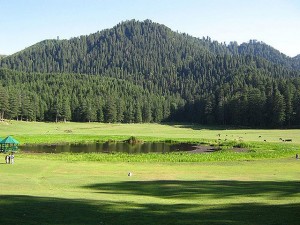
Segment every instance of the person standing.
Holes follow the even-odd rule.
[[[10,163],[13,164],[14,164],[14,153],[12,152],[10,156]]]
[[[6,155],[5,158],[6,164],[9,164],[10,162],[10,155]]]

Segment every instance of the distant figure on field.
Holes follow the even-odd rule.
[[[9,164],[10,162],[10,157],[11,156],[7,155],[5,157],[6,164]]]
[[[129,171],[128,176],[132,176],[132,173],[130,172]]]
[[[299,157],[298,152],[296,155],[296,158],[298,161]]]
[[[14,153],[12,152],[10,156],[10,163],[13,164],[14,164]]]

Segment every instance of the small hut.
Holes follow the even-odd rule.
[[[18,146],[19,142],[12,137],[10,136],[6,137],[6,138],[1,140],[0,143],[0,151],[3,152],[12,151],[16,151],[18,150]]]

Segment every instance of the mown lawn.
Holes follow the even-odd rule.
[[[75,161],[71,162],[54,159],[45,159],[20,157],[16,154],[15,165],[0,163],[0,181],[1,185],[0,202],[0,223],[8,225],[13,224],[73,224],[77,225],[102,224],[176,224],[233,224],[242,225],[257,224],[268,225],[281,224],[298,225],[300,218],[300,173],[300,161],[293,158],[270,160],[226,162],[174,163],[109,162]],[[127,176],[128,172],[132,172],[133,176]]]

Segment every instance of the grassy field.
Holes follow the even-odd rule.
[[[21,158],[17,156],[13,165],[0,163],[0,181],[1,185],[0,204],[0,223],[7,225],[24,224],[28,225],[33,224],[53,225],[60,224],[85,225],[94,224],[124,225],[145,224],[170,224],[174,225],[191,224],[204,224],[269,225],[280,224],[298,225],[300,218],[300,173],[300,160],[286,159],[251,161],[227,162],[179,163],[129,163],[117,162],[113,163],[97,162],[68,162],[60,160]],[[130,170],[134,176],[126,176]]]
[[[175,141],[225,145],[237,144],[243,147],[248,147],[252,151],[239,153],[224,151],[208,154],[173,153],[169,154],[83,154],[36,154],[16,153],[15,164],[4,164],[4,155],[0,155],[3,159],[0,165],[0,224],[10,225],[25,224],[62,225],[66,224],[79,225],[105,224],[112,225],[169,224],[176,225],[203,224],[222,225],[226,224],[243,225],[272,225],[279,224],[298,225],[300,220],[300,161],[294,157],[300,146],[299,130],[243,130],[219,128],[210,128],[191,125],[126,124],[76,123],[45,123],[8,121],[0,123],[0,137],[11,135],[17,139],[24,145],[28,143],[37,143],[88,142],[94,141],[123,140],[133,136],[146,141]],[[279,139],[293,139],[293,142],[283,142]],[[132,172],[134,176],[127,176],[128,172]]]
[[[123,140],[128,139],[131,135],[146,141],[162,141],[169,140],[189,142],[230,141],[256,142],[261,143],[265,142],[272,143],[282,143],[282,139],[292,139],[292,144],[300,144],[300,139],[299,130],[282,130],[276,129],[272,130],[252,129],[235,129],[223,127],[204,127],[196,125],[164,124],[166,125],[156,124],[114,124],[92,123],[75,123],[71,122],[63,123],[24,122],[19,121],[8,121],[0,123],[0,137],[5,137],[10,134],[17,139],[23,144],[28,143],[49,143],[72,142],[106,141],[109,140]]]
[[[0,137],[5,137],[11,135],[21,142],[21,149],[26,148],[26,144],[35,144],[77,143],[101,141],[124,141],[132,136],[144,141],[191,142],[200,145],[212,145],[220,147],[222,150],[221,154],[182,154],[160,155],[154,154],[129,156],[120,154],[108,155],[91,154],[87,157],[84,155],[74,157],[71,155],[63,158],[70,161],[84,161],[121,162],[127,162],[128,160],[132,162],[191,162],[214,161],[228,161],[278,158],[288,158],[295,157],[295,153],[299,153],[300,145],[300,139],[299,130],[270,130],[248,129],[243,130],[221,127],[203,127],[195,125],[169,124],[114,124],[92,123],[49,123],[16,121],[6,121],[0,123]],[[233,147],[244,148],[249,152],[240,152],[239,154],[225,150]],[[287,139],[291,139],[291,142],[282,142]],[[55,158],[56,156],[50,156]]]

